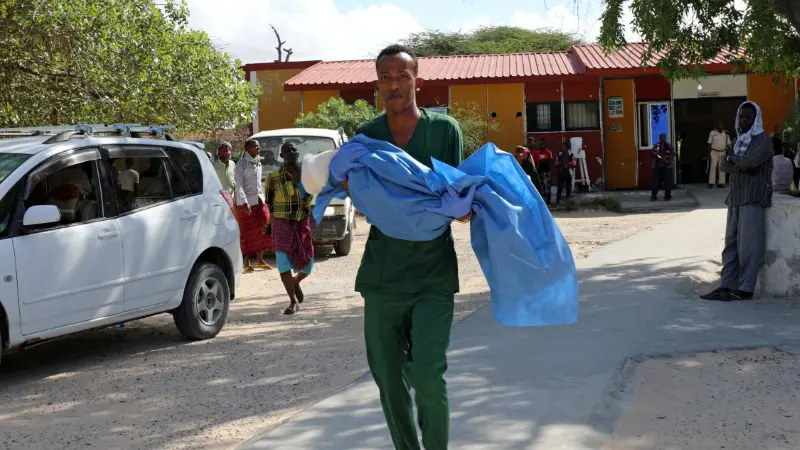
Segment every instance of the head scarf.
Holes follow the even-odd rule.
[[[760,134],[764,132],[762,120],[761,108],[755,102],[749,101],[745,101],[738,108],[735,122],[735,126],[738,137],[734,145],[734,152],[738,155],[743,155],[746,153],[752,137]],[[745,104],[750,104],[755,108],[756,114],[752,127],[745,133],[741,133],[739,126],[739,114],[742,108]]]

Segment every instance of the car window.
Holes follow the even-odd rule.
[[[32,206],[45,205],[53,205],[58,207],[61,214],[60,226],[88,222],[103,217],[99,181],[96,175],[96,161],[92,160],[68,165],[54,165],[34,174],[31,179],[33,183],[24,203],[26,210]]]
[[[174,164],[186,184],[190,193],[194,195],[202,194],[203,190],[203,172],[198,158],[195,152],[183,148],[165,147],[164,150]],[[178,193],[176,189],[176,196],[183,196]]]
[[[30,155],[20,154],[0,153],[0,183],[2,182],[15,170],[30,157]]]
[[[294,142],[299,152],[299,160],[302,161],[303,157],[308,154],[314,155],[326,151],[336,149],[336,143],[332,138],[311,136],[274,136],[272,137],[256,138],[259,142],[261,146],[261,154],[264,165],[275,165],[281,163],[280,148],[285,142]]]
[[[16,196],[17,189],[15,187],[4,196],[0,201],[0,238],[8,237],[11,222],[12,210]]]
[[[168,172],[171,171],[171,166],[164,157],[125,157],[123,158],[111,158],[111,176],[115,191],[119,213],[124,214],[172,200],[173,196],[171,191]]]

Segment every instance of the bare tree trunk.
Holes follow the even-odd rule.
[[[779,12],[786,18],[796,31],[800,35],[800,1],[796,0],[776,0],[776,5]]]
[[[290,58],[293,53],[293,49],[287,48],[286,50],[285,48],[286,56],[285,61],[288,62]]]
[[[270,26],[273,30],[276,36],[278,42],[278,46],[276,48],[278,55],[276,62],[281,62],[283,58],[282,57],[282,48],[286,41],[282,41],[278,32],[274,26],[270,25]],[[288,60],[289,55],[291,55],[291,49],[288,49],[287,62]]]

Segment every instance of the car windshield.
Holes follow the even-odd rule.
[[[280,154],[280,147],[287,142],[293,142],[296,146],[299,152],[299,161],[302,161],[304,156],[308,154],[317,154],[326,151],[336,149],[335,141],[331,138],[326,137],[308,136],[273,136],[271,137],[256,138],[259,142],[261,146],[261,155],[265,165],[279,165],[282,161]]]
[[[30,157],[30,155],[24,154],[0,153],[0,184],[13,172]]]

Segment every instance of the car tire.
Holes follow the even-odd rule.
[[[217,266],[210,263],[200,263],[195,266],[190,275],[185,288],[182,303],[173,313],[175,323],[180,333],[188,339],[197,340],[203,340],[213,338],[221,331],[226,321],[230,304],[230,290],[226,274]]]
[[[347,232],[344,238],[334,243],[334,250],[337,256],[343,257],[349,255],[352,245],[353,239],[354,219],[348,226]]]

